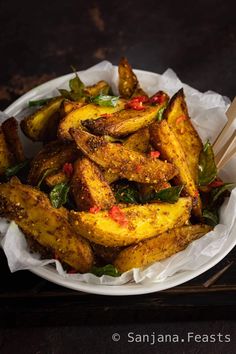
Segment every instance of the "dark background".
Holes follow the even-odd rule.
[[[236,27],[234,1],[205,0],[187,1],[89,1],[6,1],[0,0],[0,109],[4,109],[18,97],[37,85],[52,78],[68,73],[72,63],[79,71],[106,59],[117,65],[121,56],[126,55],[134,68],[162,73],[169,67],[175,70],[182,81],[202,91],[213,90],[233,99],[236,93],[235,83],[236,61]],[[194,353],[233,353],[235,345],[233,338],[235,334],[236,295],[235,262],[220,279],[209,288],[204,288],[203,283],[230,261],[235,261],[236,253],[234,249],[221,263],[206,273],[192,281],[173,289],[150,295],[130,297],[110,297],[82,294],[55,286],[27,272],[9,273],[4,255],[0,252],[0,354],[35,353],[118,353],[125,351],[140,353],[145,352],[167,353],[171,352],[182,353],[190,351]],[[212,333],[230,333],[232,337],[231,343],[207,344],[168,344],[155,347],[139,344],[129,347],[123,336],[133,328],[142,333],[149,333],[153,332],[186,334],[188,330]],[[111,341],[112,332],[120,332],[121,340],[118,344]]]

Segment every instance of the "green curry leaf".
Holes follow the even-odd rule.
[[[176,186],[160,190],[161,191],[151,193],[151,195],[147,198],[149,199],[144,201],[147,202],[151,202],[149,201],[159,200],[165,202],[172,203],[176,203],[178,200],[180,196],[182,190],[184,186],[182,185],[178,186]]]
[[[202,151],[201,152],[199,157],[198,172],[198,184],[201,186],[207,185],[212,182],[215,178],[217,174],[217,170],[214,158],[214,153],[211,145],[209,141],[209,139],[205,144]]]
[[[100,94],[100,95],[97,96],[93,98],[92,99],[91,101],[96,104],[101,106],[114,107],[117,105],[119,98],[119,96],[113,96]]]
[[[70,187],[67,182],[63,182],[58,184],[51,190],[50,195],[50,199],[51,203],[54,208],[58,208],[65,204],[67,201],[69,189]]]
[[[114,277],[118,277],[122,274],[113,266],[114,265],[108,264],[102,267],[98,267],[94,266],[91,271],[91,273],[99,277],[103,276],[104,275],[108,275]]]
[[[9,177],[17,175],[17,173],[23,169],[23,168],[27,167],[30,161],[30,159],[29,161],[28,159],[20,163],[10,167],[6,169],[5,174],[5,175],[8,179]]]

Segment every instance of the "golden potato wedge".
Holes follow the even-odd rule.
[[[74,101],[66,100],[66,99],[61,103],[60,110],[60,115],[62,118],[64,117],[72,111],[76,109],[78,109],[85,105],[86,103],[82,100],[78,102]]]
[[[198,165],[200,152],[202,151],[203,145],[201,140],[197,132],[191,122],[188,112],[187,106],[183,89],[181,89],[172,97],[163,115],[163,116],[167,121],[169,126],[176,136],[185,154],[186,159],[190,172],[195,183],[197,183],[198,175]]]
[[[0,175],[4,174],[7,168],[8,168],[14,164],[15,162],[15,161],[14,157],[9,148],[6,141],[5,136],[3,132],[2,127],[0,127]]]
[[[22,144],[19,137],[18,130],[18,123],[17,121],[13,116],[2,123],[2,128],[7,144],[13,155],[15,159],[15,162],[18,163],[23,162],[25,159],[25,155],[24,153]]]
[[[71,134],[80,150],[101,167],[107,169],[123,178],[143,183],[157,183],[161,180],[168,180],[174,177],[178,172],[174,165],[145,155],[138,152],[127,149],[120,144],[106,142],[105,138],[92,135],[80,128],[70,130]]]
[[[150,128],[150,136],[151,142],[154,147],[161,152],[162,157],[166,159],[177,167],[179,171],[179,173],[176,177],[177,184],[184,184],[184,192],[192,198],[193,202],[193,212],[196,217],[201,217],[201,201],[199,193],[191,174],[187,163],[185,154],[179,141],[174,133],[170,128],[166,120],[162,120],[161,122],[157,122],[153,124]]]
[[[128,149],[143,153],[147,152],[149,148],[149,139],[150,137],[149,130],[146,126],[146,128],[141,129],[131,135],[124,141],[123,146]],[[114,182],[118,179],[119,179],[119,174],[113,173],[108,169],[102,169],[102,172],[104,177],[108,184],[110,184]]]
[[[72,128],[77,128],[82,123],[80,122],[86,119],[96,119],[102,116],[102,115],[111,114],[115,112],[123,109],[125,105],[125,101],[120,99],[115,107],[109,107],[101,106],[94,104],[88,104],[81,107],[77,109],[73,110],[63,118],[61,120],[59,124],[58,131],[58,137],[63,140],[72,140],[69,130]]]
[[[167,258],[176,253],[186,248],[189,244],[191,242],[201,237],[207,233],[212,229],[210,226],[201,224],[197,225],[182,226],[182,227],[172,229],[152,238],[147,239],[136,244],[128,247],[121,251],[117,257],[114,262],[114,266],[122,273],[127,271],[133,268],[141,268],[150,265],[155,262],[160,261]]]
[[[118,86],[119,90],[120,96],[127,99],[136,96],[142,96],[147,94],[140,88],[140,86],[137,77],[134,73],[131,66],[128,61],[127,58],[123,57],[120,61],[118,66],[119,82]]]
[[[149,144],[150,136],[148,127],[144,128],[143,128],[137,131],[128,137],[124,142],[124,147],[130,150],[133,150],[138,152],[145,153],[147,152],[149,148]]]
[[[85,95],[91,97],[95,97],[101,94],[106,95],[108,95],[110,90],[110,86],[106,81],[102,80],[91,86],[86,86],[83,91]]]
[[[95,214],[88,212],[79,212],[71,211],[69,214],[69,219],[73,227],[83,236],[89,240],[98,244],[112,247],[129,245],[154,236],[158,234],[166,231],[171,228],[181,226],[187,222],[189,218],[192,205],[191,198],[187,197],[188,198],[180,198],[175,204],[161,203],[157,203],[141,205],[131,205],[133,206],[119,208],[118,213],[121,214],[124,223],[119,223],[119,219],[112,218],[113,213],[105,211],[101,211]]]
[[[48,198],[44,193],[30,186],[21,184],[17,178],[12,178],[10,182],[0,185],[0,215],[16,222],[19,227],[29,236],[38,242],[39,244],[48,249],[61,261],[72,267],[76,270],[82,272],[86,272],[91,269],[93,262],[93,256],[89,243],[73,230],[70,225],[67,218],[67,210],[63,208],[56,209],[52,207]]]
[[[95,120],[93,119],[87,119],[82,122],[83,126],[96,135],[109,135],[115,137],[123,137],[135,132],[140,129],[145,127],[149,125],[156,120],[158,112],[161,109],[165,106],[168,100],[168,96],[166,94],[166,100],[160,104],[153,106],[144,106],[145,108],[143,110],[127,109],[114,113],[106,117],[101,117]]]
[[[20,124],[22,130],[27,137],[34,141],[47,141],[55,139],[56,135],[58,122],[60,117],[60,106],[64,98],[60,96],[49,101],[48,103],[31,115],[23,119]]]
[[[51,174],[61,169],[63,165],[67,162],[71,162],[75,160],[79,156],[79,152],[74,144],[66,144],[59,141],[54,141],[44,146],[42,150],[35,156],[31,163],[31,168],[29,172],[28,179],[28,183],[34,186],[36,186],[39,182],[47,170],[51,170]]]
[[[58,184],[61,183],[68,181],[68,177],[66,175],[63,171],[60,171],[56,172],[52,172],[52,174],[47,175],[44,180],[46,185],[51,188],[52,188]]]
[[[102,209],[109,209],[114,205],[116,201],[112,191],[109,185],[105,180],[99,168],[95,163],[90,160],[86,158],[82,158],[77,160],[74,164],[74,173],[71,181],[71,185],[70,189],[76,204],[78,210],[82,210],[86,211],[93,207],[96,207]]]

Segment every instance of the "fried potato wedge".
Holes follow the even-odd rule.
[[[154,159],[138,152],[127,149],[119,144],[107,142],[104,138],[92,135],[80,128],[76,129],[71,129],[70,132],[80,150],[92,160],[100,166],[106,169],[110,170],[110,172],[117,174],[122,178],[126,178],[130,180],[145,183],[157,183],[161,180],[168,180],[174,177],[178,172],[174,165],[157,159]]]
[[[12,178],[10,182],[0,185],[0,215],[16,222],[19,227],[29,236],[45,248],[50,249],[53,254],[61,261],[72,267],[76,270],[81,272],[85,272],[89,271],[93,263],[93,256],[89,243],[73,230],[70,225],[67,218],[67,210],[63,208],[56,209],[52,207],[48,198],[44,193],[30,186],[21,184],[17,178]]]
[[[127,58],[123,57],[120,61],[118,67],[119,81],[118,85],[120,96],[128,99],[134,96],[146,95],[146,94],[140,87],[137,77],[134,73],[131,66],[128,61]]]
[[[166,94],[166,100],[160,104],[153,106],[145,106],[144,110],[127,109],[114,113],[106,117],[101,117],[95,120],[93,119],[87,119],[82,122],[82,125],[86,127],[90,131],[96,135],[109,135],[115,137],[121,137],[126,136],[135,132],[138,130],[147,126],[156,120],[158,112],[161,109],[165,106],[168,100],[168,96]]]
[[[150,137],[149,130],[146,126],[146,128],[141,129],[131,135],[124,141],[123,146],[128,149],[142,153],[146,153],[148,151],[149,147],[149,139]],[[118,179],[119,179],[119,174],[113,173],[108,169],[103,169],[102,172],[104,177],[106,181],[110,184],[114,182]]]
[[[125,207],[120,209],[126,223],[125,226],[114,220],[107,211],[101,211],[95,214],[88,212],[79,212],[71,211],[69,214],[69,220],[76,231],[89,240],[98,244],[112,247],[129,245],[154,236],[174,227],[183,226],[189,219],[190,213],[192,205],[191,198],[180,198],[175,204],[161,203],[157,203],[141,205],[136,205]]]
[[[100,264],[101,262],[101,261],[106,264],[112,264],[113,262],[121,251],[123,250],[123,247],[108,247],[101,245],[93,243],[91,243],[91,246],[94,253],[95,258]]]
[[[171,129],[175,134],[185,154],[186,159],[190,172],[195,183],[197,183],[198,175],[198,165],[200,152],[202,151],[203,145],[201,140],[197,132],[192,124],[191,120],[189,116],[184,93],[182,88],[172,97],[164,113],[164,117],[167,121]]]
[[[189,244],[191,242],[201,237],[207,233],[212,229],[209,225],[198,224],[196,225],[183,226],[181,227],[172,229],[161,234],[155,237],[147,239],[136,244],[128,247],[121,251],[117,257],[114,262],[115,267],[122,273],[127,271],[133,268],[141,268],[150,265],[155,262],[160,261],[167,258],[176,253],[186,248]]]
[[[63,171],[59,171],[54,173],[47,175],[44,180],[46,185],[51,188],[52,188],[58,184],[61,183],[66,182],[68,181],[68,177],[66,175]]]
[[[62,118],[64,117],[71,112],[76,109],[78,109],[85,105],[86,103],[82,101],[77,102],[68,100],[65,99],[61,104],[60,109],[60,115]]]
[[[94,104],[88,104],[81,107],[77,109],[73,110],[63,118],[61,120],[59,124],[58,131],[58,137],[63,140],[72,140],[69,130],[72,128],[76,128],[81,125],[81,121],[88,119],[96,119],[102,116],[102,115],[111,114],[118,111],[123,109],[125,105],[125,101],[120,99],[115,107],[109,107],[101,106]]]
[[[60,96],[49,101],[48,103],[31,115],[25,118],[21,122],[21,128],[27,137],[34,141],[47,141],[55,139],[57,130],[57,126],[60,116],[60,106],[64,98]]]
[[[44,175],[46,171],[55,172],[62,168],[63,165],[67,162],[71,162],[75,160],[80,154],[76,147],[73,143],[67,144],[63,143],[59,141],[54,141],[44,146],[34,158],[31,163],[31,168],[29,172],[28,179],[28,183],[34,186],[36,186]]]
[[[19,163],[25,160],[25,156],[22,144],[19,137],[18,130],[18,123],[17,121],[13,116],[2,123],[2,129],[9,148],[13,154],[15,158],[16,163]]]
[[[102,209],[109,209],[114,205],[116,201],[112,191],[109,185],[105,180],[98,166],[93,162],[87,158],[83,158],[77,160],[74,164],[74,173],[71,182],[71,187],[70,189],[78,209],[86,211],[93,207],[96,207]]]
[[[7,168],[9,168],[13,163],[14,165],[14,157],[9,148],[6,141],[5,136],[3,132],[2,127],[0,127],[0,175],[4,174]]]
[[[124,142],[124,147],[130,150],[133,150],[138,152],[145,153],[147,152],[149,148],[149,144],[150,136],[148,127],[144,128],[143,128],[137,131],[128,137]]]
[[[198,191],[197,187],[190,172],[186,159],[185,153],[184,153],[179,141],[174,133],[170,128],[166,120],[162,120],[161,122],[155,123],[150,127],[150,136],[151,142],[155,149],[159,150],[163,158],[175,165],[178,169],[179,173],[176,177],[177,184],[184,184],[184,192],[192,198],[193,202],[193,212],[195,216],[200,217],[201,215],[201,200]]]
[[[91,97],[95,97],[101,94],[104,95],[108,95],[110,90],[110,86],[106,81],[102,80],[91,86],[86,86],[83,91],[85,95]]]

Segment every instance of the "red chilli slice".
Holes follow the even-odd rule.
[[[94,214],[98,213],[101,209],[101,208],[97,206],[94,206],[90,208],[89,211],[90,213]]]
[[[128,221],[126,217],[124,212],[117,206],[113,206],[109,211],[108,213],[109,217],[113,219],[115,221],[121,226],[125,226],[124,227],[128,225]]]
[[[73,165],[70,163],[65,163],[63,167],[63,171],[68,178],[71,178],[73,174]]]

